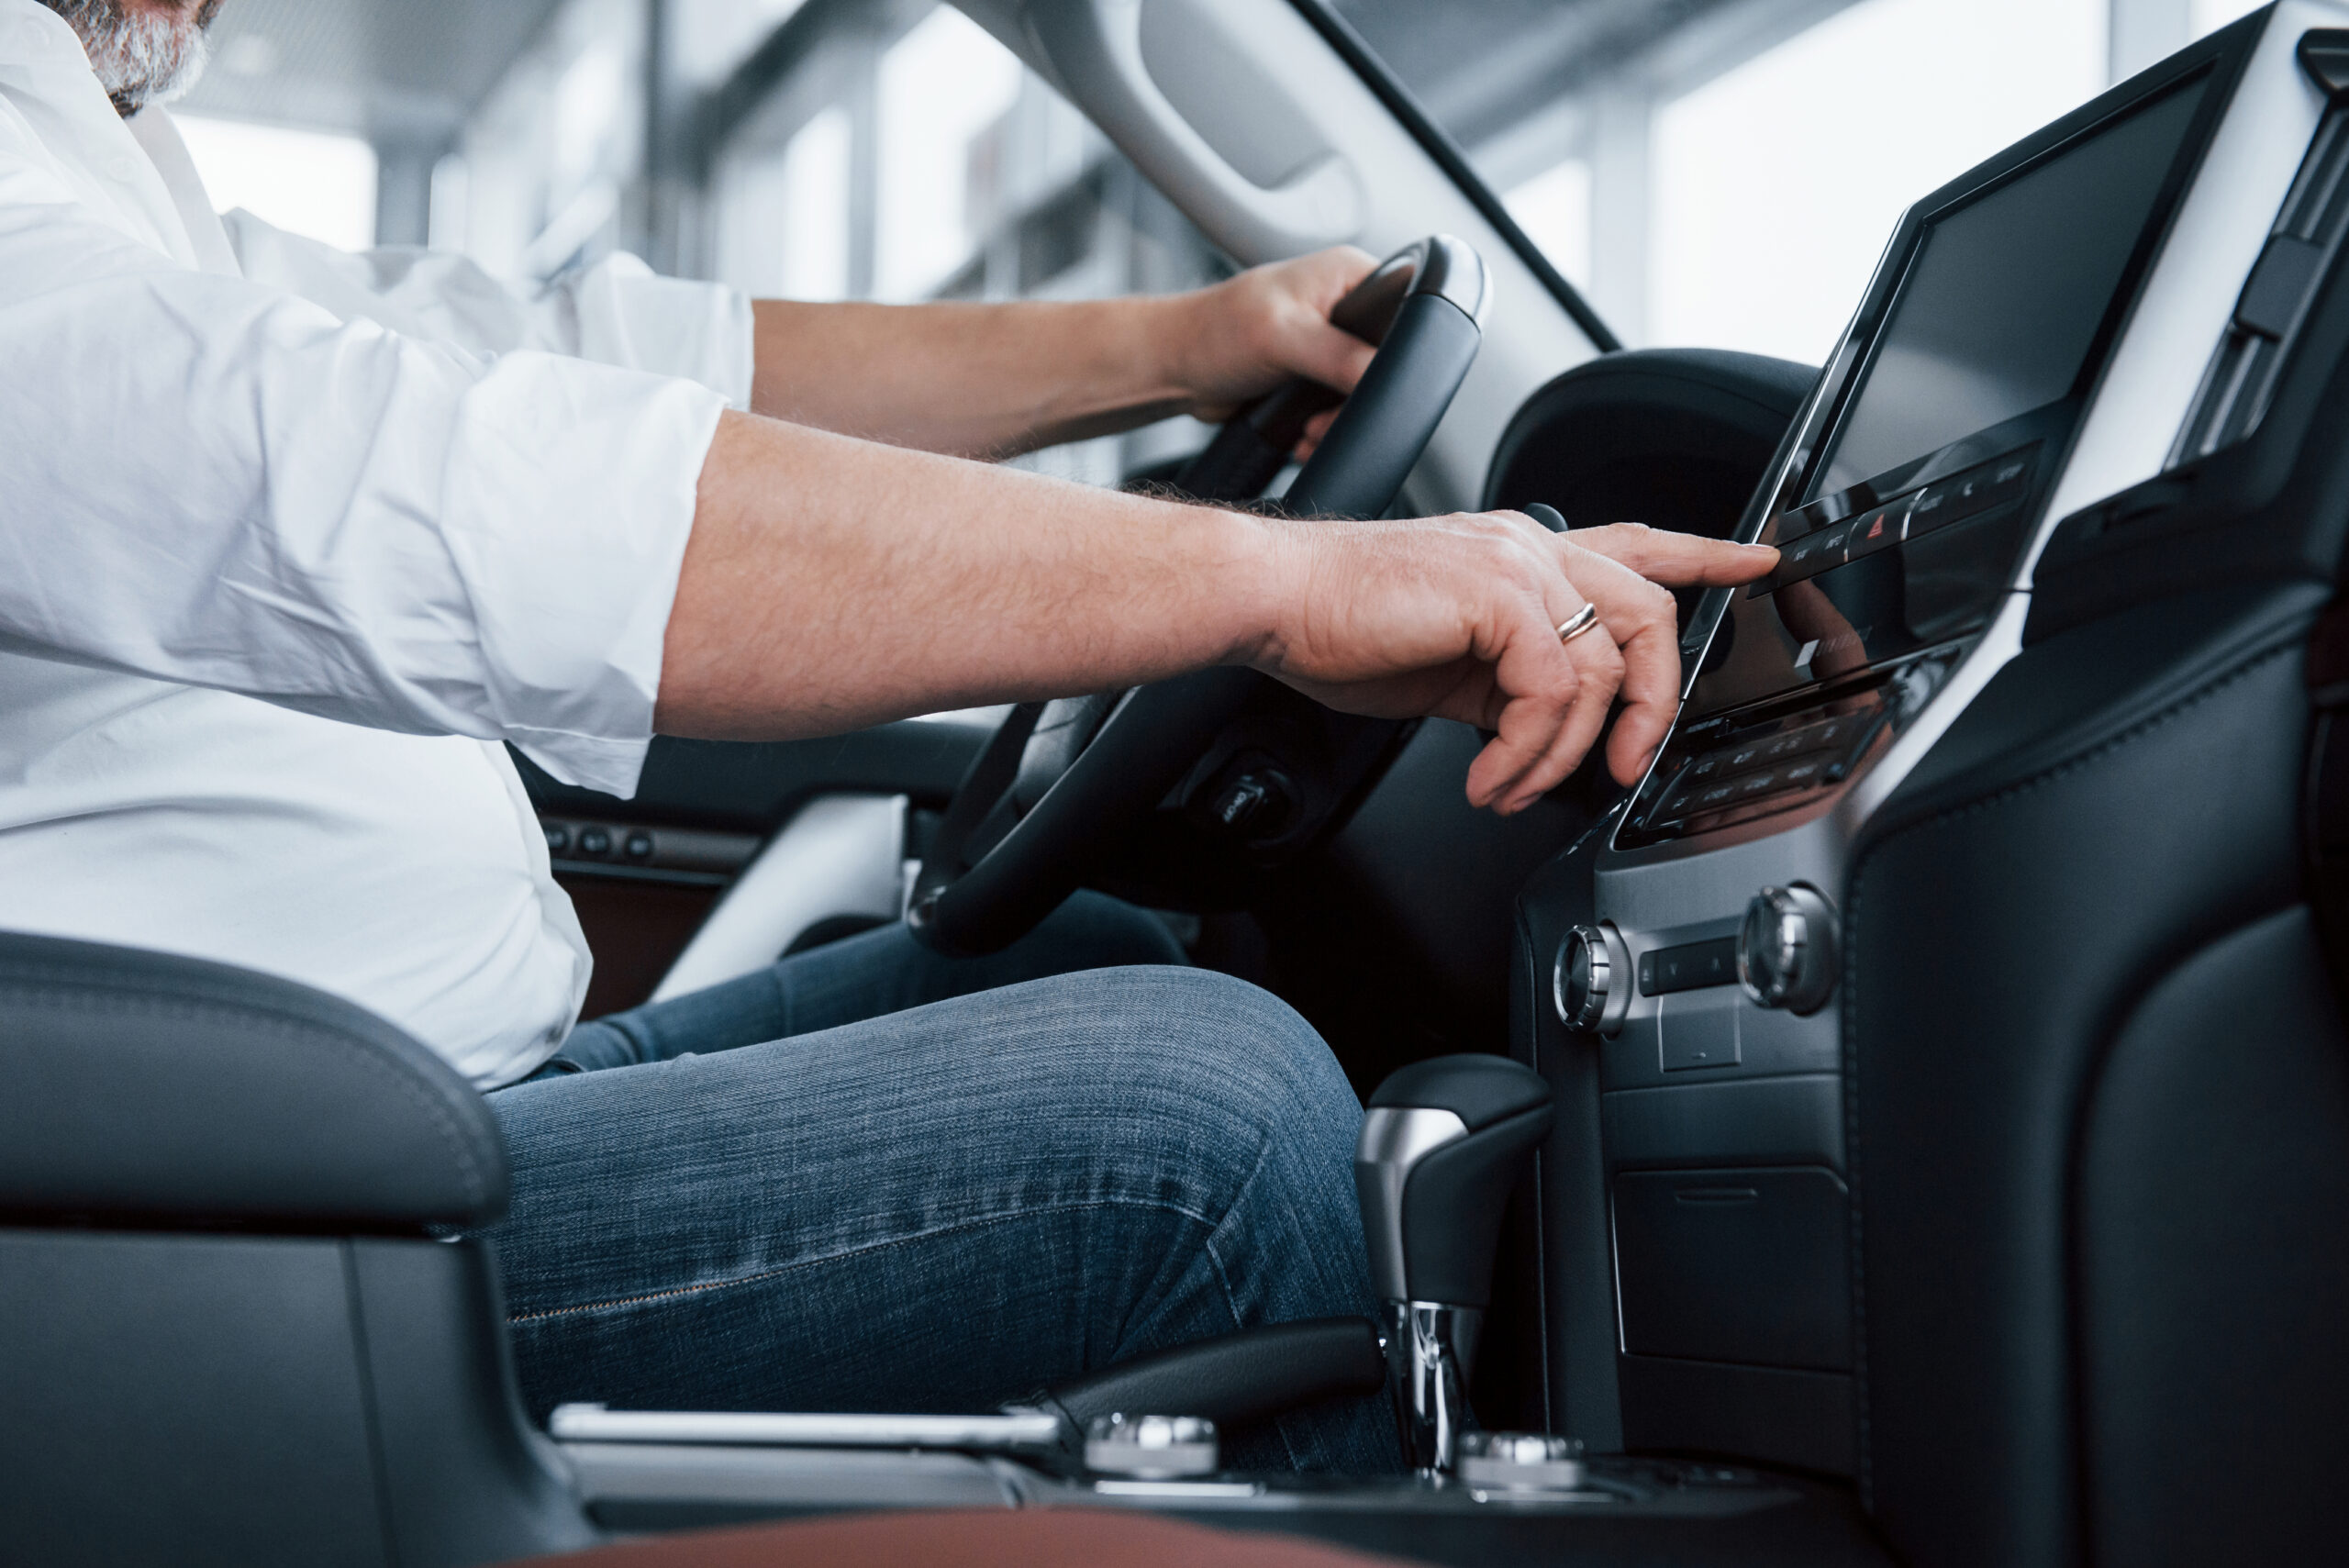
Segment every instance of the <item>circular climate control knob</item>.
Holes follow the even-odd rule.
[[[1765,888],[1751,901],[1738,940],[1737,962],[1739,981],[1750,997],[1762,1006],[1808,1014],[1820,1008],[1833,994],[1838,971],[1835,915],[1826,899],[1810,887],[1799,885]]]
[[[1569,1029],[1613,1032],[1620,1028],[1629,1005],[1631,984],[1627,952],[1620,936],[1610,927],[1580,925],[1571,928],[1562,941],[1553,965],[1553,1004],[1561,1020]]]

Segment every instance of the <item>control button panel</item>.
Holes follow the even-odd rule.
[[[1885,707],[1879,692],[1870,690],[1837,698],[1825,706],[1735,727],[1719,723],[1694,727],[1674,740],[1673,749],[1650,782],[1652,806],[1635,814],[1630,825],[1635,833],[1667,838],[1783,809],[1816,796],[1848,778],[1878,728]]]
[[[1761,597],[1867,557],[2025,500],[2031,492],[2038,449],[2034,444],[1890,498],[1851,516],[1854,495],[1830,496],[1782,515],[1776,538],[1782,557],[1776,572],[1747,589],[1749,597]]]
[[[2009,454],[1928,486],[1917,495],[1909,507],[1909,537],[1918,537],[1983,514],[2023,498],[2030,489],[2034,450]]]
[[[1726,938],[1648,951],[1639,958],[1639,989],[1642,995],[1656,996],[1687,990],[1731,984],[1737,983],[1737,938]]]
[[[1776,573],[1751,590],[1757,595],[1793,582],[1804,580],[1845,563],[1852,525],[1841,523],[1780,544],[1781,559]]]
[[[762,841],[750,834],[632,825],[546,817],[540,818],[552,870],[561,873],[666,882],[685,885],[722,887],[751,862]]]
[[[1924,707],[1967,647],[1962,642],[1937,648],[1855,674],[1833,685],[1685,725],[1675,731],[1616,834],[1615,848],[1633,850],[1809,806],[1826,798],[1864,769],[1895,732]]]

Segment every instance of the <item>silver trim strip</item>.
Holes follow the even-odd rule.
[[[559,1441],[819,1448],[916,1448],[991,1452],[1023,1451],[1054,1447],[1062,1437],[1059,1418],[1045,1413],[986,1416],[717,1412],[614,1411],[599,1404],[572,1404],[557,1407],[549,1418],[549,1434]]]

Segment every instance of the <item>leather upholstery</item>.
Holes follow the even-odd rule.
[[[2104,1066],[2082,1141],[2078,1200],[2081,1340],[2087,1531],[2102,1562],[2136,1567],[2337,1560],[2349,1538],[2349,1492],[2338,1485],[2347,1449],[2340,1418],[2349,1402],[2349,1038],[2308,910],[2298,906],[2244,927],[2175,964],[2127,1019]]]
[[[1843,1007],[1865,1498],[1894,1548],[1925,1568],[1995,1562],[2022,1568],[2079,1562],[2089,1549],[2081,1495],[2080,1345],[2103,1332],[2078,1317],[2078,1144],[2117,1027],[2196,949],[2297,903],[2299,774],[2308,723],[2299,655],[2323,591],[2294,586],[2260,594],[2240,588],[2145,606],[2044,640],[2006,668],[1870,825],[1847,884]],[[2210,1440],[2290,1444],[2300,1438],[2259,1429],[2268,1415],[2244,1403]]]
[[[483,1098],[442,1060],[394,1027],[356,1006],[291,982],[186,958],[42,937],[0,933],[0,1213],[17,1218],[344,1229],[413,1229],[433,1223],[473,1228],[502,1217],[508,1198],[507,1167],[496,1126]]]
[[[1503,1120],[1548,1106],[1551,1094],[1537,1073],[1506,1058],[1476,1052],[1427,1059],[1400,1068],[1384,1079],[1366,1102],[1370,1107],[1419,1107],[1449,1110],[1459,1116],[1468,1131],[1475,1133]]]
[[[923,1564],[927,1568],[1374,1568],[1400,1562],[1278,1536],[1240,1534],[1141,1515],[1087,1511],[917,1512],[818,1520],[641,1540],[578,1554],[536,1559],[514,1568],[827,1568],[883,1563]]]

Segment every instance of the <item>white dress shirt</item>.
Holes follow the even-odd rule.
[[[750,307],[731,290],[662,280],[623,257],[533,297],[453,257],[406,250],[347,257],[239,214],[216,220],[178,136],[159,110],[119,121],[67,24],[36,0],[0,0],[0,927],[167,950],[283,974],[349,997],[406,1028],[484,1087],[524,1077],[559,1047],[584,996],[589,956],[504,741],[566,781],[631,794],[649,740],[664,635],[704,459],[723,407],[748,399]]]

